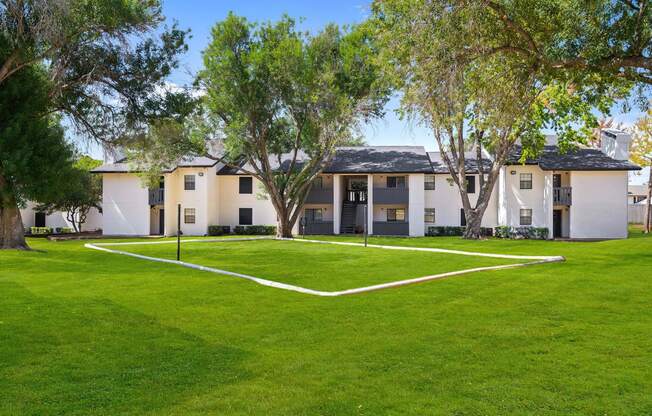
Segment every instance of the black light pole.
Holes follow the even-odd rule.
[[[180,259],[180,245],[181,225],[181,204],[178,204],[178,211],[177,232],[177,261],[181,260]]]
[[[364,214],[365,218],[364,223],[364,243],[365,247],[367,247],[368,231],[368,206],[366,203],[364,206]]]

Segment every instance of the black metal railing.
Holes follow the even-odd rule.
[[[149,205],[160,205],[164,204],[164,189],[149,189]]]
[[[572,187],[553,187],[553,204],[556,205],[568,205],[568,206],[572,205]]]
[[[306,198],[306,203],[311,204],[333,204],[333,188],[315,188],[313,187],[308,194]]]
[[[347,190],[346,198],[346,202],[366,203],[367,201],[367,191],[365,190]]]

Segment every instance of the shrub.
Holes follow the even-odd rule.
[[[466,226],[433,226],[429,227],[426,236],[462,236],[466,230]],[[481,236],[489,237],[493,235],[493,229],[491,228],[481,227]]]
[[[75,231],[72,228],[68,227],[61,227],[59,231],[57,232],[64,233],[72,233]]]
[[[276,235],[276,226],[259,225],[241,226],[234,226],[234,233],[240,235]]]
[[[208,235],[211,236],[219,236],[223,235],[230,234],[231,230],[230,231],[230,226],[214,225],[210,225],[208,228]]]
[[[537,239],[542,240],[548,238],[549,232],[548,228],[544,227],[538,227],[524,226],[516,227],[504,226],[500,226],[495,228],[495,236],[498,238],[523,239]]]
[[[40,235],[51,234],[53,230],[52,229],[51,227],[30,227],[30,233],[33,235]]]

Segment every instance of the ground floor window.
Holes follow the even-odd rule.
[[[433,208],[425,208],[424,219],[425,223],[435,223],[435,209]]]
[[[253,209],[251,208],[240,208],[239,211],[239,225],[252,225],[253,221]]]
[[[323,212],[322,208],[308,208],[306,209],[305,210],[305,218],[308,223],[316,222],[320,222],[323,221]]]
[[[195,224],[196,220],[196,210],[193,208],[184,208],[184,223],[187,224]]]
[[[401,208],[391,208],[387,209],[387,221],[390,222],[394,222],[405,221],[405,209]]]
[[[532,225],[532,209],[520,209],[520,225]]]

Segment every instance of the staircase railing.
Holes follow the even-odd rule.
[[[346,202],[363,203],[367,203],[367,191],[365,190],[353,190],[349,189],[347,191],[345,203]]]

